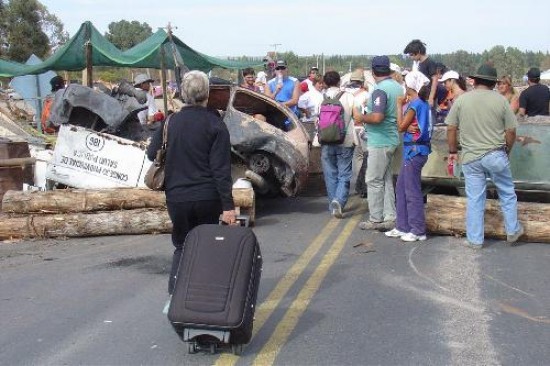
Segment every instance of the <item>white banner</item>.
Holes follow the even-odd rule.
[[[71,125],[62,125],[59,131],[53,157],[47,167],[46,178],[72,187],[85,189],[92,188],[143,187],[143,177],[151,162],[146,158],[144,145],[133,141]]]

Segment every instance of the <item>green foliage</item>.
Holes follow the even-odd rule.
[[[20,62],[25,62],[32,53],[42,58],[48,55],[50,49],[48,36],[42,30],[40,26],[40,7],[38,2],[34,0],[11,0],[4,10],[4,16],[6,24],[6,36],[5,40],[6,44],[5,54],[9,59]]]
[[[153,34],[150,26],[145,22],[141,23],[135,20],[130,22],[124,20],[116,22],[111,22],[108,26],[108,32],[105,33],[105,37],[118,48],[121,50],[125,50],[129,49],[148,38]]]
[[[50,14],[46,7],[36,0],[12,0],[8,2],[0,1],[0,56],[19,62],[25,62],[28,58],[33,53],[39,57],[44,58],[48,57],[57,47],[65,43],[68,39],[68,33],[64,31],[63,25],[55,15]]]

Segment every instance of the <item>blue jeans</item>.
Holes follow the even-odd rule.
[[[503,150],[496,150],[487,154],[480,159],[468,163],[463,165],[462,169],[465,179],[465,187],[467,198],[466,223],[466,230],[467,238],[470,243],[479,245],[484,243],[484,220],[487,178],[491,179],[495,185],[497,190],[500,205],[504,220],[506,234],[511,235],[516,233],[520,230],[520,226],[517,216],[517,199],[512,178],[508,156]]]
[[[340,204],[342,208],[346,205],[349,195],[350,183],[352,176],[352,162],[354,147],[345,147],[341,145],[323,145],[321,149],[321,160],[323,169],[323,173],[329,202],[329,211],[330,209],[330,202],[337,200]]]

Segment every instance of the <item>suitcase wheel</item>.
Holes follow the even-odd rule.
[[[233,354],[238,356],[242,354],[243,346],[242,344],[232,344],[231,346],[231,350]]]

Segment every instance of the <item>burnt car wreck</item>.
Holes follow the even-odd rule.
[[[211,85],[208,107],[219,111],[230,132],[233,155],[234,178],[243,174],[250,179],[260,194],[276,194],[280,192],[286,196],[294,196],[304,187],[307,181],[310,142],[307,132],[291,110],[268,97],[241,87],[226,85]],[[254,118],[255,115],[262,115],[266,121]]]
[[[56,92],[49,119],[52,125],[59,126],[67,123],[83,127],[99,132],[111,134],[135,141],[142,141],[148,138],[157,126],[142,126],[136,115],[147,107],[143,106],[147,99],[145,92],[134,88],[128,81],[124,81],[111,90],[102,85],[98,90],[89,87],[76,84],[71,84],[65,88]]]
[[[244,177],[250,179],[258,194],[294,196],[306,185],[308,171],[310,142],[307,132],[291,110],[266,96],[237,86],[213,84],[210,88],[209,107],[218,111],[227,125],[231,138],[233,162],[233,180]],[[107,89],[102,91],[79,85],[70,85],[56,94],[50,119],[54,125],[71,124],[136,141],[145,141],[161,125],[141,126],[136,114],[143,109],[144,95],[124,81],[119,87],[112,90]],[[253,117],[261,114],[266,121]]]

